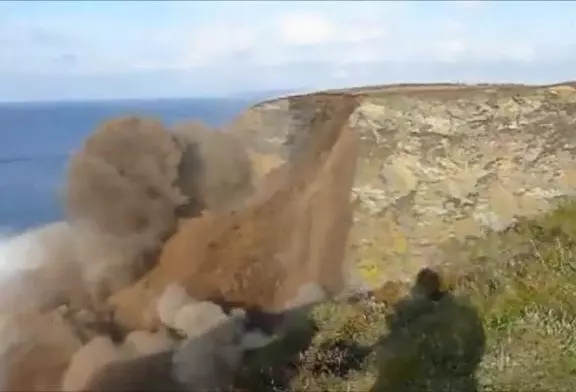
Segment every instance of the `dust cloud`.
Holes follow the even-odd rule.
[[[342,125],[356,105],[336,103],[341,112],[318,128],[308,150],[297,163],[291,161],[270,172],[257,187],[254,174],[254,156],[244,141],[227,131],[213,130],[195,122],[178,125],[170,129],[156,119],[141,117],[119,117],[100,124],[69,161],[63,200],[66,218],[19,234],[4,234],[0,240],[0,376],[0,389],[19,391],[205,390],[223,389],[231,385],[245,353],[274,341],[274,322],[266,324],[263,307],[292,307],[323,299],[340,286],[339,272],[331,271],[343,263],[343,249],[351,215],[349,196],[354,171],[355,151],[351,134]],[[136,313],[138,322],[126,323],[120,316],[123,312]],[[273,266],[270,255],[282,255],[283,261]],[[278,289],[265,298],[258,290]],[[223,287],[235,290],[229,297]],[[258,245],[267,251],[257,254]]]

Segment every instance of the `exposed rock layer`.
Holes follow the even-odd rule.
[[[573,196],[576,189],[576,88],[570,83],[550,86],[492,85],[465,86],[461,85],[403,85],[365,88],[332,92],[334,96],[356,96],[361,104],[350,117],[350,125],[361,138],[361,149],[354,191],[356,207],[350,245],[364,284],[379,285],[384,280],[409,279],[424,264],[445,262],[445,256],[437,252],[446,241],[481,235],[485,229],[502,229],[521,216],[530,216],[551,209],[559,199]],[[307,139],[309,118],[315,110],[308,102],[328,95],[318,94],[314,96],[300,96],[266,102],[256,106],[241,116],[231,127],[249,139],[257,151],[289,160],[298,146]]]

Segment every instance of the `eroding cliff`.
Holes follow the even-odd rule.
[[[492,340],[480,366],[486,384],[509,389],[508,374],[527,380],[543,368],[533,361],[536,346],[539,358],[550,358],[551,375],[546,382],[572,386],[573,360],[569,355],[564,369],[560,357],[572,350],[566,336],[573,336],[573,256],[573,206],[564,207],[543,220],[515,225],[513,230],[501,231],[522,217],[532,217],[551,210],[562,200],[573,198],[576,187],[576,88],[568,84],[551,86],[440,85],[376,87],[290,97],[255,105],[219,134],[209,134],[200,126],[170,134],[163,125],[134,119],[113,123],[121,126],[84,151],[86,165],[78,167],[73,219],[31,232],[10,243],[6,256],[26,258],[29,268],[21,268],[3,288],[5,297],[0,324],[5,341],[0,354],[0,383],[5,390],[106,390],[153,387],[219,386],[232,383],[241,367],[251,363],[244,355],[249,348],[279,349],[276,339],[295,309],[315,318],[317,333],[296,361],[279,365],[300,372],[291,386],[327,384],[316,389],[352,387],[367,391],[378,373],[413,379],[413,365],[394,367],[395,354],[380,372],[368,365],[349,378],[342,370],[346,350],[359,355],[359,339],[372,348],[386,330],[391,305],[408,290],[409,282],[424,265],[435,265],[458,275],[452,291],[471,294],[479,312]],[[114,261],[113,271],[133,270],[141,243],[149,247],[150,241],[130,241],[135,227],[152,233],[155,251],[137,273],[82,300],[90,286],[111,275],[106,266]],[[356,295],[357,303],[325,301],[310,313],[308,305],[359,287],[379,287],[374,296]],[[104,229],[90,232],[90,237],[76,226],[76,219],[116,230],[136,221],[112,242],[101,242]],[[136,159],[122,154],[127,138],[137,144],[137,129],[165,143],[149,143],[129,149]],[[474,245],[459,253],[457,241],[485,236]],[[461,316],[440,315],[442,321],[460,329]],[[266,362],[257,365],[253,382],[261,379]],[[217,154],[225,146],[229,154],[220,166]],[[55,238],[35,248],[28,245],[41,238]],[[102,342],[95,356],[88,342]],[[483,273],[464,275],[470,265]],[[395,346],[406,353],[409,342]],[[112,244],[121,245],[111,258]],[[505,353],[500,349],[502,340],[509,346]],[[540,238],[532,237],[531,230],[539,230]],[[171,192],[176,183],[181,194]]]
[[[446,256],[438,250],[449,240],[481,235],[486,230],[500,230],[514,222],[516,218],[537,215],[554,207],[558,200],[573,197],[576,187],[576,90],[571,84],[538,87],[507,85],[461,86],[457,85],[399,86],[333,92],[337,96],[356,96],[361,104],[350,117],[349,124],[361,137],[361,150],[354,190],[356,209],[350,245],[363,282],[371,287],[384,281],[409,279],[424,264],[446,262]],[[256,150],[269,155],[275,154],[285,160],[289,160],[297,146],[306,141],[313,107],[309,102],[320,99],[320,95],[296,97],[264,103],[255,107],[239,119],[234,126],[238,132],[251,138]]]

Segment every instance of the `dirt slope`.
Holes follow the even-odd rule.
[[[268,310],[281,310],[293,305],[295,301],[308,301],[320,298],[299,298],[311,289],[330,295],[343,291],[345,280],[344,263],[348,230],[352,221],[351,190],[355,171],[357,136],[347,125],[348,119],[358,104],[353,97],[326,96],[306,98],[305,106],[314,114],[304,146],[292,155],[291,162],[274,170],[260,182],[256,192],[244,207],[230,213],[207,213],[203,217],[182,221],[178,231],[164,247],[158,266],[134,286],[114,296],[111,301],[116,310],[117,320],[130,327],[153,327],[157,319],[145,311],[171,282],[185,284],[189,294],[198,299],[215,298],[253,308]]]

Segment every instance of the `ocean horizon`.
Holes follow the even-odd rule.
[[[81,146],[86,137],[101,123],[112,117],[128,115],[137,115],[157,118],[169,126],[184,121],[197,119],[212,127],[219,127],[231,121],[246,108],[259,101],[261,97],[217,98],[200,98],[129,99],[27,102],[0,102],[0,194],[2,200],[0,204],[0,233],[18,232],[63,218],[61,193],[64,183],[66,167],[69,155]]]

